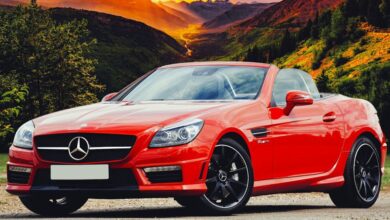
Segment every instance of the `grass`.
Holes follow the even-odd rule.
[[[6,154],[0,154],[0,183],[4,183],[5,182],[6,174],[6,163],[8,159],[8,155]],[[388,155],[386,160],[385,169],[385,174],[383,178],[383,186],[385,186],[390,187],[390,155]]]
[[[8,160],[8,154],[0,154],[0,183],[2,183],[6,182],[6,163]]]

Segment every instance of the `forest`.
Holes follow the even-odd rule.
[[[118,90],[148,71],[158,66],[170,63],[198,60],[196,58],[186,56],[186,48],[169,35],[138,22],[111,15],[72,9],[44,9],[35,4],[14,7],[0,7],[0,150],[6,151],[18,127],[27,120],[56,111],[87,104],[98,102],[104,94]],[[251,39],[248,50],[243,51],[242,57],[228,53],[223,57],[206,56],[199,60],[212,60],[216,59],[273,63],[281,67],[302,69],[312,74],[322,92],[331,92],[368,100],[374,104],[386,134],[390,136],[390,45],[390,0],[347,0],[337,8],[319,13],[302,26],[291,26],[265,27],[278,29],[280,37],[265,43]]]

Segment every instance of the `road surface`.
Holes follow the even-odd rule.
[[[89,200],[87,204],[79,211],[65,219],[96,218],[105,218],[120,219],[124,218],[149,219],[155,218],[170,219],[258,219],[274,220],[279,219],[299,220],[306,219],[352,219],[354,220],[367,219],[390,220],[390,192],[387,188],[381,195],[376,205],[369,209],[339,209],[334,207],[327,194],[319,193],[291,194],[285,194],[255,197],[251,199],[247,206],[241,212],[228,217],[212,216],[206,216],[201,213],[197,213],[191,212],[177,205],[173,199],[141,199],[119,200]],[[28,218],[32,217],[37,218],[38,216],[31,213],[21,205],[17,198],[8,194],[4,191],[4,183],[0,187],[0,218],[12,219],[13,218]]]

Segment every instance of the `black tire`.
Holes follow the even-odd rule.
[[[89,199],[85,198],[72,196],[53,198],[46,197],[40,196],[21,196],[20,199],[24,206],[34,213],[44,216],[64,216],[74,212],[81,208],[87,201]]]
[[[366,137],[360,137],[355,143],[347,161],[344,175],[345,181],[344,186],[329,193],[331,199],[336,206],[342,208],[368,208],[375,204],[375,203],[378,198],[381,185],[380,155],[372,140]]]
[[[208,190],[204,195],[199,198],[199,202],[195,204],[212,214],[223,215],[228,215],[238,211],[245,206],[251,196],[253,187],[253,171],[249,155],[239,143],[232,139],[227,138],[220,141],[216,147],[209,165],[208,173],[206,182]]]
[[[174,197],[175,201],[182,206],[189,209],[194,209],[194,207],[198,207],[196,206],[200,204],[200,198],[198,197]]]

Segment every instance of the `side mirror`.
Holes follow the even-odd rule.
[[[103,97],[101,101],[103,102],[108,101],[118,94],[117,92],[113,92],[115,93],[110,93]]]
[[[313,99],[309,93],[302,91],[291,91],[287,93],[286,98],[286,106],[283,111],[285,115],[289,115],[295,106],[302,106],[309,105],[313,104]]]

